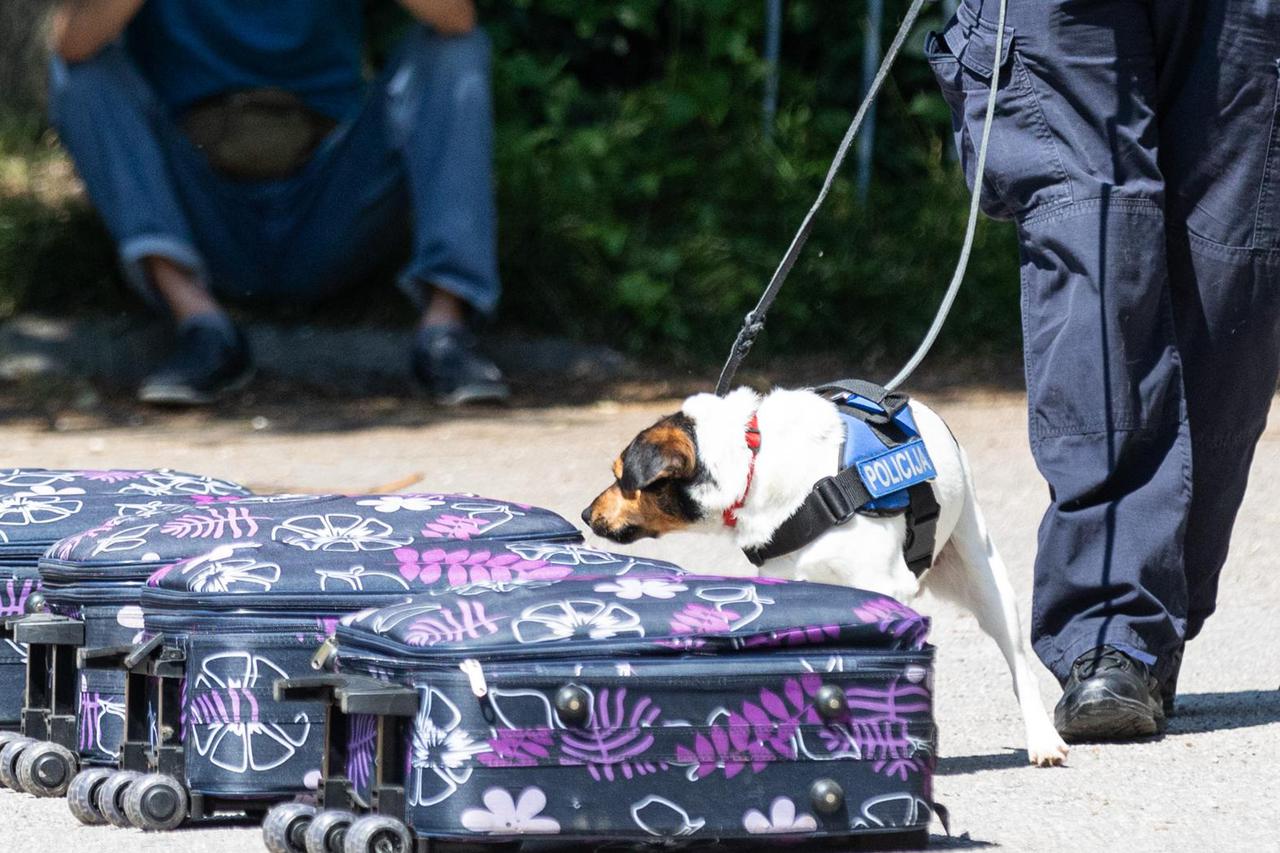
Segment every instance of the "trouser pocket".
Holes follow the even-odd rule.
[[[1255,245],[1260,248],[1280,248],[1280,57],[1275,62],[1276,73],[1273,82],[1275,89],[1272,104],[1270,131],[1259,193],[1259,203],[1255,226]]]
[[[1016,34],[1013,28],[1005,27],[1000,51],[999,88],[990,134],[981,201],[982,211],[993,218],[1010,219],[1070,198],[1067,179],[1028,72],[1018,55]],[[968,185],[973,188],[995,58],[996,34],[994,26],[980,19],[971,26],[954,17],[941,33],[929,33],[925,54],[951,113],[956,146]]]

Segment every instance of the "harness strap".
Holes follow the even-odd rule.
[[[856,464],[816,483],[797,511],[776,530],[770,542],[755,548],[743,549],[750,562],[758,567],[768,560],[803,548],[833,528],[847,522],[874,499],[863,482]],[[906,532],[903,554],[908,567],[918,578],[932,565],[940,508],[930,482],[923,482],[908,488],[908,506],[905,512]],[[873,402],[885,411],[877,413],[849,405],[842,406],[870,427],[888,446],[897,443],[894,436],[884,434],[898,432],[894,420],[908,405],[909,399],[904,393],[890,391],[866,380],[847,379],[828,383],[813,390],[821,396],[829,397],[835,394],[853,394]],[[759,435],[754,416],[748,430],[748,444],[755,452],[759,446]],[[743,506],[741,500],[725,513],[725,525],[736,525],[736,511]],[[747,478],[749,490],[754,463]]]
[[[777,529],[769,542],[759,547],[744,549],[744,553],[754,565],[759,566],[768,560],[797,550],[811,543],[834,527],[849,521],[861,507],[871,501],[872,497],[861,480],[856,467],[850,467],[817,482],[798,510]]]
[[[928,482],[919,484],[908,489],[909,505],[905,515],[907,535],[904,545],[904,560],[911,571],[918,579],[932,565],[936,543],[936,531],[940,513],[940,508],[933,489]]]
[[[883,409],[883,414],[868,412],[859,409],[859,418],[874,423],[888,423],[895,419],[909,404],[909,396],[903,392],[891,391],[877,384],[862,379],[843,379],[827,383],[814,389],[818,395],[829,398],[837,394],[849,394],[864,398],[874,403]]]
[[[744,549],[744,554],[753,565],[759,566],[769,560],[798,550],[810,544],[832,529],[849,521],[864,506],[872,500],[854,467],[819,481],[795,513],[777,529],[769,542],[757,547]],[[922,483],[908,489],[910,503],[905,515],[907,534],[903,552],[908,568],[918,578],[932,565],[940,508],[930,483]]]

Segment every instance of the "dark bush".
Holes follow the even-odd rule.
[[[526,329],[608,341],[634,352],[697,360],[721,356],[807,210],[860,95],[864,4],[786,0],[780,104],[771,141],[761,131],[764,7],[762,0],[481,0],[482,17],[494,41],[502,259],[506,295],[501,322]],[[867,354],[902,354],[914,344],[932,316],[958,252],[967,204],[964,188],[944,152],[950,145],[949,119],[918,51],[924,30],[940,21],[923,24],[883,93],[879,107],[873,184],[866,204],[859,203],[849,167],[832,193],[813,237],[773,313],[761,351],[837,351],[858,362]],[[26,201],[0,197],[0,303],[12,309],[59,302],[93,284],[46,272],[83,248],[93,270],[104,266],[104,242],[79,210],[50,212]],[[942,343],[946,349],[1007,349],[1017,341],[1016,253],[1010,228],[986,222],[981,229],[970,276]],[[373,57],[385,55],[406,23],[393,3],[373,3]],[[886,43],[907,3],[889,0],[884,37]],[[76,276],[95,277],[78,262]]]

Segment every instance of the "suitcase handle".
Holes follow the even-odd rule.
[[[414,717],[418,710],[418,696],[414,689],[385,683],[368,677],[336,674],[279,679],[273,683],[273,696],[278,701],[318,701],[337,706],[340,711],[347,714],[367,714],[381,716]]]

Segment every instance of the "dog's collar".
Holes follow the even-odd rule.
[[[724,525],[731,528],[737,525],[737,511],[743,508],[752,484],[757,456],[761,445],[761,437],[758,426],[757,414],[753,412],[747,424],[745,435],[746,444],[751,452],[746,482],[742,495],[734,504],[724,511],[723,516]]]

